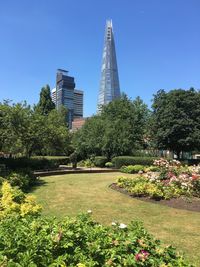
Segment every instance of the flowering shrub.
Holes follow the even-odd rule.
[[[182,195],[190,197],[191,196],[195,196],[200,197],[200,166],[186,167],[181,166],[180,162],[176,160],[167,161],[166,159],[154,160],[154,165],[159,168],[159,172],[155,173],[151,172],[146,173],[137,177],[130,178],[124,177],[120,177],[117,182],[118,186],[125,188],[129,192],[136,196],[147,196],[158,199],[164,198],[165,199],[176,198]]]
[[[126,166],[122,166],[120,169],[121,172],[126,173],[137,173],[150,172],[154,172],[159,171],[159,168],[156,166],[149,166],[147,167],[146,165],[146,167],[142,165],[130,165]]]
[[[10,184],[6,181],[2,184],[0,195],[1,195],[0,200],[0,220],[5,217],[13,214],[17,214],[23,217],[28,214],[34,215],[38,215],[39,214],[41,210],[41,206],[37,205],[34,196],[28,195],[26,196],[21,190],[14,188],[12,188]]]
[[[40,267],[53,266],[90,267],[94,266],[98,267],[109,266],[133,266],[137,267],[142,266],[151,267],[162,266],[185,267],[193,266],[185,261],[183,257],[179,255],[173,247],[169,246],[163,246],[160,241],[153,238],[143,227],[141,223],[137,222],[132,222],[129,226],[122,223],[112,223],[112,225],[107,227],[93,221],[90,214],[82,214],[75,218],[66,218],[61,221],[55,219],[38,217],[26,216],[22,218],[18,216],[8,217],[0,221],[0,266],[36,266]]]

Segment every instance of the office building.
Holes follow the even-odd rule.
[[[120,97],[120,89],[118,73],[117,61],[116,57],[115,46],[113,31],[112,21],[108,20],[106,23],[105,35],[104,40],[104,44],[103,55],[101,73],[101,78],[99,91],[98,100],[98,110],[100,110],[100,106],[108,104],[111,101],[119,97]]]
[[[53,88],[51,92],[51,96],[52,100],[56,106],[56,88]]]
[[[56,80],[56,88],[52,90],[52,99],[56,105],[57,110],[62,105],[66,107],[68,111],[67,114],[67,120],[70,130],[72,127],[72,122],[75,118],[79,118],[83,117],[83,91],[75,89],[75,84],[74,77],[72,77],[68,75],[68,71],[62,69],[58,69],[57,71]]]
[[[75,89],[74,92],[74,118],[82,118],[83,116],[83,92],[84,91]]]

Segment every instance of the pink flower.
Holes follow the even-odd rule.
[[[135,255],[135,260],[138,261],[144,261],[148,258],[149,254],[147,251],[143,250],[140,251],[140,252]]]

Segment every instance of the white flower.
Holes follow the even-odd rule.
[[[112,226],[116,226],[117,224],[114,222],[111,223]]]
[[[128,227],[126,226],[128,225],[126,225],[122,223],[120,223],[119,228],[123,229]]]
[[[92,210],[87,210],[87,213],[91,214],[92,212]]]

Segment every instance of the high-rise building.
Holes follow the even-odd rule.
[[[83,92],[84,91],[75,89],[74,92],[74,118],[82,118],[83,116]]]
[[[51,96],[52,100],[56,106],[56,88],[53,88],[51,92]]]
[[[68,111],[67,114],[67,121],[69,125],[70,130],[72,126],[72,122],[74,118],[79,118],[83,117],[83,91],[75,89],[75,84],[74,77],[72,77],[68,75],[68,71],[62,69],[58,69],[57,71],[56,82],[56,88],[52,90],[52,99],[56,105],[57,110],[62,105],[66,107]]]
[[[102,61],[101,76],[100,86],[98,98],[98,109],[99,111],[101,105],[104,105],[117,98],[120,97],[120,89],[118,73],[117,61],[116,57],[115,46],[113,31],[112,21],[111,20],[107,20],[106,25],[104,41],[103,57]]]

